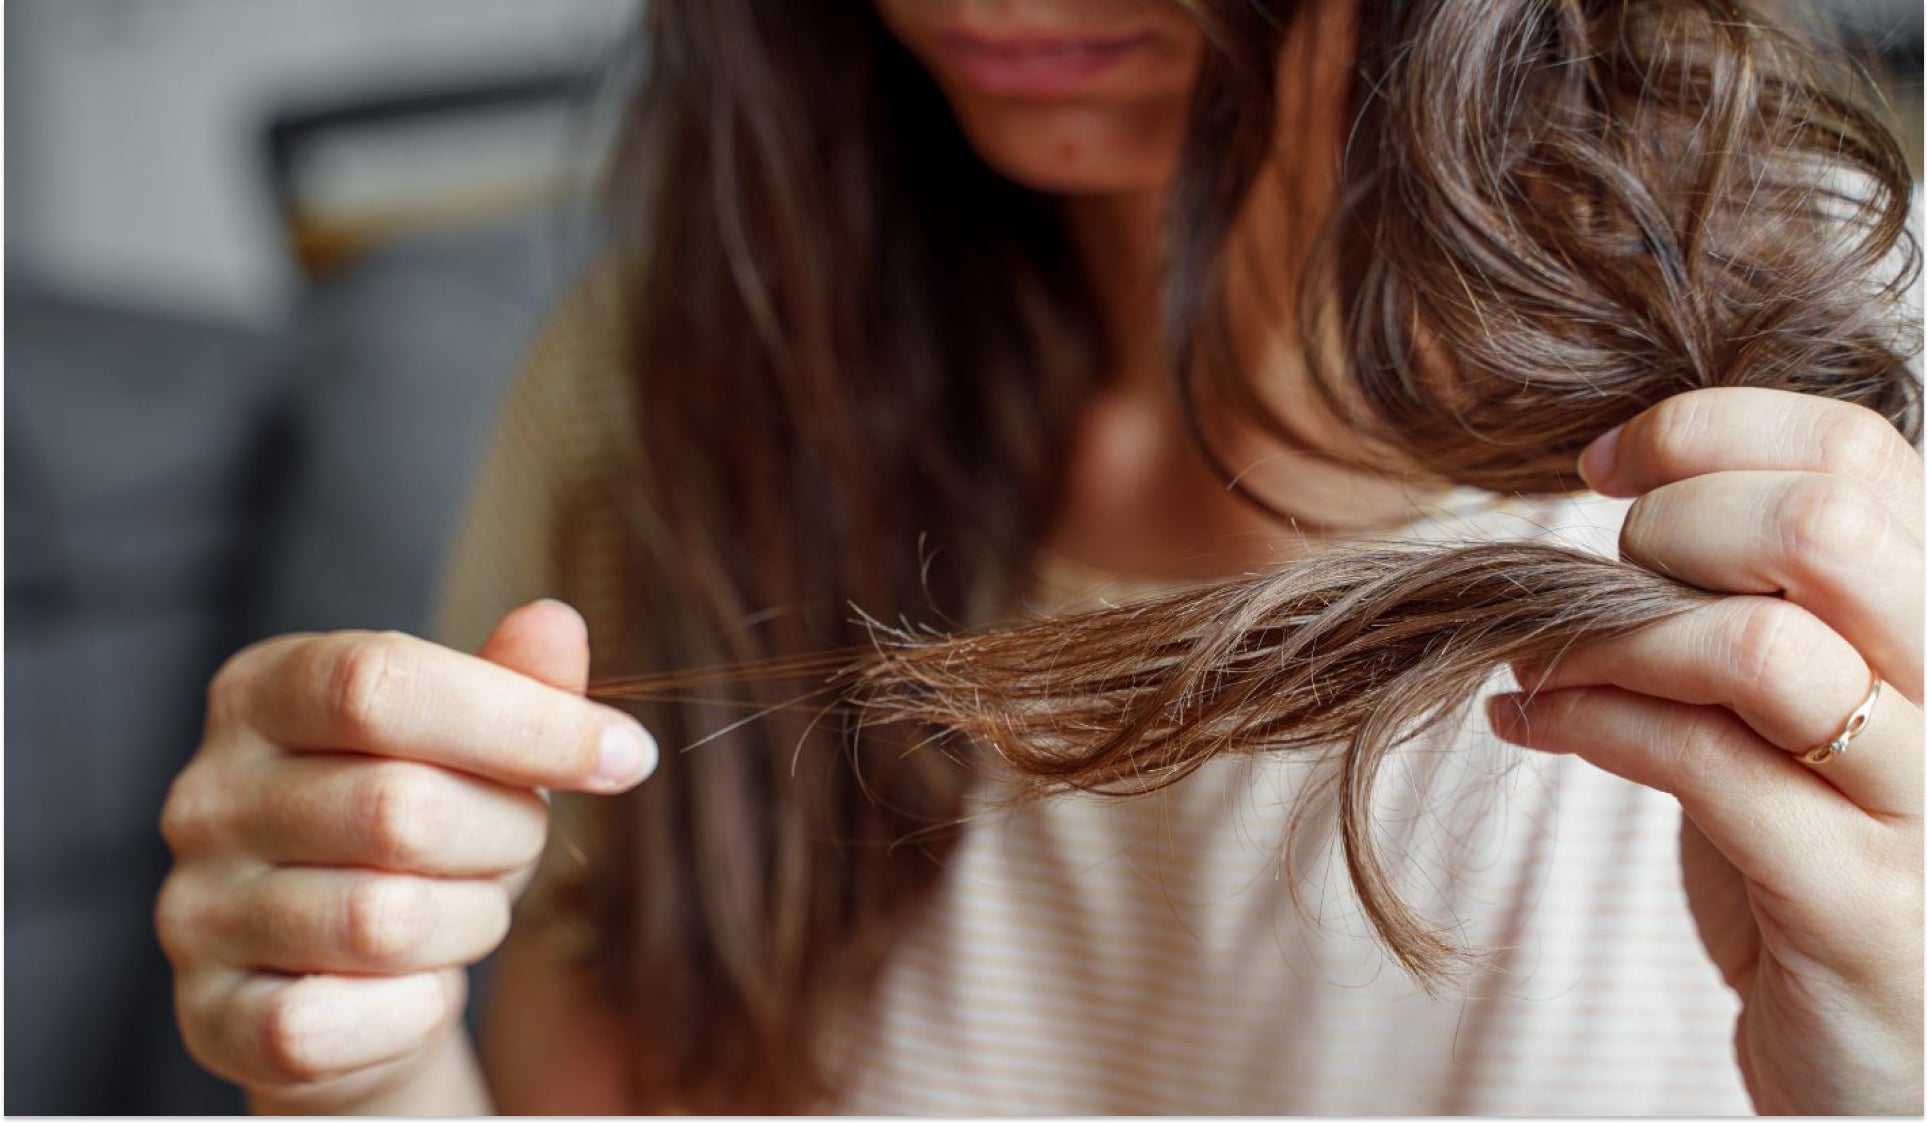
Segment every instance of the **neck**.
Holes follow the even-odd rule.
[[[1110,373],[1114,386],[1128,386],[1142,392],[1163,388],[1167,373],[1161,332],[1159,243],[1166,193],[1163,187],[1116,195],[1069,197],[1063,205],[1065,223],[1091,282],[1115,367]]]
[[[1060,525],[1050,545],[1062,554],[1102,568],[1173,578],[1205,577],[1277,564],[1308,548],[1300,527],[1281,525],[1235,494],[1206,466],[1182,420],[1164,345],[1160,307],[1162,218],[1168,195],[1161,188],[1065,200],[1063,216],[1092,284],[1113,363],[1108,382],[1090,406],[1073,449]],[[1351,54],[1323,49],[1283,70],[1307,80],[1282,82],[1279,120],[1297,148],[1264,167],[1226,250],[1228,326],[1243,376],[1269,410],[1290,428],[1299,444],[1285,444],[1248,418],[1223,413],[1204,419],[1213,447],[1244,484],[1275,506],[1336,534],[1402,522],[1414,516],[1416,499],[1439,490],[1438,481],[1404,481],[1336,463],[1308,450],[1359,453],[1348,427],[1321,407],[1310,386],[1295,321],[1298,265],[1309,213],[1321,213],[1336,185],[1317,152],[1337,153],[1343,122],[1345,68],[1322,60]],[[1305,41],[1288,46],[1288,52],[1332,47],[1329,36],[1350,33],[1349,23],[1320,20]]]

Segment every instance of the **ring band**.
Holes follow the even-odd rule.
[[[1799,755],[1800,761],[1812,765],[1821,764],[1846,753],[1850,742],[1866,727],[1881,692],[1883,682],[1877,677],[1873,682],[1867,697],[1847,718],[1840,733],[1831,741],[1812,748]]]

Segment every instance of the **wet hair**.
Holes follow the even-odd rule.
[[[829,1019],[866,1001],[895,938],[937,887],[969,787],[994,766],[1035,792],[1143,793],[1222,755],[1297,752],[1332,758],[1346,859],[1361,902],[1394,957],[1427,982],[1449,970],[1456,949],[1398,899],[1373,840],[1370,793],[1381,761],[1404,739],[1451,716],[1505,662],[1548,662],[1574,643],[1643,627],[1709,596],[1631,565],[1528,542],[1414,549],[1338,545],[1276,571],[1082,614],[1024,621],[1020,596],[1054,512],[1074,422],[1107,370],[1106,339],[1053,200],[996,176],[970,149],[941,94],[866,5],[764,0],[658,0],[647,7],[648,64],[612,180],[611,207],[635,227],[624,279],[635,437],[621,473],[579,499],[620,511],[628,528],[613,573],[571,571],[587,556],[565,532],[557,557],[578,584],[613,583],[620,609],[593,621],[601,696],[625,701],[673,752],[648,785],[588,808],[584,864],[553,898],[592,933],[582,962],[627,1016],[640,1103],[751,1111],[805,1107],[835,1096],[838,1064],[815,1048]],[[1333,197],[1298,270],[1296,322],[1322,402],[1371,448],[1441,479],[1503,493],[1564,494],[1587,441],[1668,396],[1698,387],[1769,386],[1861,404],[1917,439],[1907,167],[1845,61],[1740,0],[1383,0],[1361,7]],[[1224,406],[1289,441],[1290,419],[1270,415],[1224,338],[1229,256],[1277,135],[1278,61],[1310,16],[1291,3],[1191,2],[1207,41],[1165,224],[1164,316],[1171,371],[1201,454],[1256,505],[1279,508],[1225,470],[1207,423]]]

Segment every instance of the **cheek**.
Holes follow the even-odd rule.
[[[963,129],[978,155],[1004,176],[1035,190],[1071,194],[1098,194],[1161,188],[1175,169],[1184,133],[1186,104],[1183,98],[1158,99],[1126,105],[1021,104],[953,97],[953,104]]]

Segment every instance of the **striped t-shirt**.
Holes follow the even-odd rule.
[[[1681,883],[1676,803],[1567,756],[1544,756],[1497,742],[1475,704],[1460,724],[1400,750],[1385,768],[1376,823],[1406,898],[1480,954],[1469,971],[1441,995],[1428,996],[1371,939],[1338,856],[1332,807],[1309,807],[1289,855],[1284,837],[1314,775],[1301,760],[1215,760],[1178,785],[1138,799],[1071,796],[1012,806],[985,793],[930,905],[901,936],[872,1005],[831,1029],[828,1056],[855,1059],[836,1111],[901,1114],[1110,1113],[1700,1115],[1748,1112],[1732,1044],[1737,1003],[1700,947]],[[620,451],[627,413],[621,368],[586,299],[553,319],[511,395],[479,478],[445,583],[441,639],[472,651],[503,611],[556,590],[548,562],[561,497]],[[1623,501],[1498,502],[1461,490],[1397,537],[1429,540],[1550,539],[1612,554]],[[1132,595],[1130,585],[1048,564],[1038,598],[1063,607]],[[605,549],[591,521],[580,545],[591,561]]]

